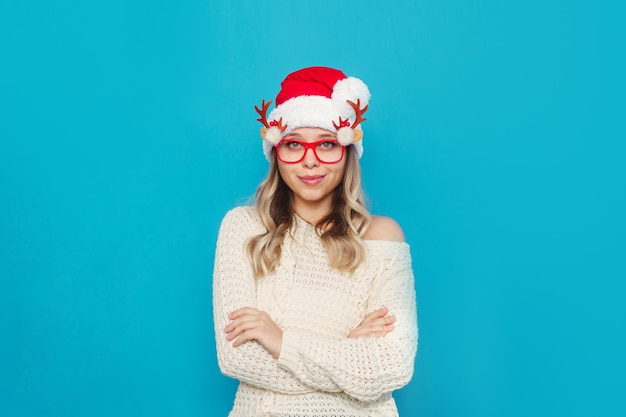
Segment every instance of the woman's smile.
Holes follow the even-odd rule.
[[[304,176],[299,176],[298,178],[305,184],[311,186],[315,186],[319,184],[324,180],[325,176],[323,175],[308,175]]]

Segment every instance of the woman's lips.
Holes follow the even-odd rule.
[[[322,182],[325,176],[321,175],[317,175],[315,176],[303,176],[298,178],[305,184],[310,186],[314,186]]]

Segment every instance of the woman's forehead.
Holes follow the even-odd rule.
[[[336,133],[320,128],[306,127],[303,127],[295,129],[285,136],[286,137],[296,138],[306,140],[311,139],[309,140],[328,138],[336,138]]]

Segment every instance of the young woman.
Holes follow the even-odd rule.
[[[286,76],[276,100],[276,106],[267,117],[270,101],[258,109],[264,153],[270,164],[269,174],[257,189],[255,207],[237,207],[226,215],[220,228],[215,259],[213,295],[215,331],[219,365],[223,373],[240,381],[230,416],[397,416],[397,409],[391,393],[411,381],[417,345],[417,319],[410,253],[400,226],[393,219],[369,215],[364,203],[358,159],[363,152],[361,123],[370,95],[364,83],[335,69],[312,66]]]

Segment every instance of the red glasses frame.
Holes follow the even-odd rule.
[[[301,162],[305,158],[308,151],[310,149],[312,150],[315,157],[320,163],[329,164],[334,164],[339,162],[343,159],[345,152],[345,146],[341,145],[341,155],[337,161],[331,162],[325,162],[320,159],[316,151],[316,146],[321,145],[319,144],[330,142],[339,144],[338,140],[329,140],[327,139],[314,142],[304,142],[299,140],[289,139],[284,139],[275,145],[275,151],[278,158],[281,162],[289,164],[293,164]],[[299,160],[295,161],[286,161],[281,158],[278,149],[281,143],[291,143],[294,142],[304,146],[305,149],[302,156]]]

